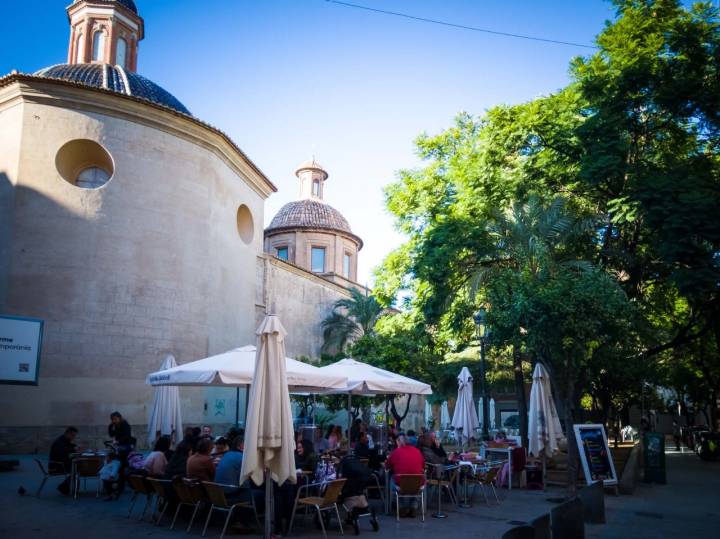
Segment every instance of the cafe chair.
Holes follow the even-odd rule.
[[[147,478],[147,481],[156,493],[156,503],[155,510],[151,516],[151,520],[154,520],[154,514],[159,512],[155,525],[159,525],[169,505],[169,501],[172,497],[174,490],[172,486],[172,481],[153,478]]]
[[[421,474],[405,474],[395,476],[394,480],[396,488],[394,493],[396,505],[396,518],[399,523],[400,520],[400,499],[419,499],[421,508],[421,520],[425,522],[425,476]]]
[[[175,524],[181,508],[184,506],[193,507],[193,512],[185,533],[189,533],[191,529],[197,514],[205,499],[205,493],[201,484],[197,482],[179,477],[172,479],[172,487],[178,499],[177,507],[169,529],[174,529]]]
[[[489,506],[489,500],[486,491],[486,487],[490,488],[496,500],[496,504],[500,504],[496,489],[495,484],[499,470],[499,468],[491,468],[482,476],[478,479],[477,484],[480,488],[482,492],[485,499],[485,503]]]
[[[325,484],[326,488],[323,496],[302,496],[303,491],[307,492],[312,488],[318,488],[323,486],[322,482],[303,486],[298,489],[290,523],[288,530],[288,535],[291,534],[297,509],[300,507],[309,508],[315,508],[324,537],[327,538],[327,534],[323,517],[323,512],[334,511],[337,518],[341,536],[344,532],[338,506],[338,501],[346,479],[337,479],[329,482]]]
[[[69,475],[62,462],[49,461],[47,469],[46,468],[41,460],[37,458],[32,459],[36,462],[42,474],[42,480],[36,492],[36,497],[40,497],[43,489],[49,479],[53,477],[63,477],[65,480]],[[49,471],[51,470],[63,470],[61,471]]]
[[[142,495],[146,496],[146,502],[139,520],[143,520],[148,508],[152,506],[153,499],[156,495],[156,491],[143,475],[128,475],[128,482],[133,492],[127,518],[130,518],[136,502],[137,498]]]
[[[227,512],[227,516],[219,539],[223,539],[232,516],[235,510],[239,508],[252,509],[257,525],[260,526],[259,518],[252,493],[247,487],[240,487],[239,490],[244,490],[249,492],[251,500],[234,502],[227,500],[225,490],[227,487],[238,488],[233,485],[226,485],[210,482],[201,482],[210,503],[210,507],[202,534],[204,538],[214,510],[215,511]]]

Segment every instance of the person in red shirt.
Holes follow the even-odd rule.
[[[385,466],[392,472],[391,485],[393,491],[398,489],[394,479],[396,476],[405,475],[424,475],[425,460],[421,452],[415,447],[409,444],[404,434],[397,435],[397,448],[391,452],[386,461]],[[417,499],[409,499],[411,504],[409,508],[401,508],[400,512],[401,516],[415,517],[415,511],[417,504]]]

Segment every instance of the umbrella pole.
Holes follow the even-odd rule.
[[[348,419],[347,431],[348,441],[348,449],[350,440],[352,423],[352,415],[351,411],[352,407],[352,394],[348,392],[348,403],[347,407]]]
[[[235,426],[239,428],[239,408],[240,390],[239,386],[236,386],[236,393],[235,414]]]
[[[267,468],[264,473],[265,487],[265,504],[264,527],[264,539],[271,539],[272,535],[273,515],[273,485],[271,476]]]
[[[542,474],[543,488],[543,492],[547,492],[547,486],[546,482],[547,478],[546,469],[546,453],[544,448],[543,447],[542,460]]]

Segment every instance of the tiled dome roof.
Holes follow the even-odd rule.
[[[354,238],[361,244],[361,240],[352,233],[349,223],[338,210],[321,201],[309,199],[305,199],[291,202],[283,206],[275,216],[265,232],[293,229],[321,229],[344,233]]]
[[[81,64],[58,64],[40,70],[34,74],[39,76],[76,82],[92,87],[101,88],[144,99],[163,106],[168,107],[184,114],[191,115],[187,108],[171,94],[150,80],[134,72],[130,72],[117,65],[113,66],[108,64],[92,63],[85,63]]]

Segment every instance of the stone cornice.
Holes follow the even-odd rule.
[[[0,110],[6,107],[8,102],[18,100],[98,113],[120,118],[166,132],[203,147],[214,153],[247,182],[250,187],[265,199],[278,190],[265,175],[227,135],[218,129],[193,117],[138,97],[125,95],[109,90],[91,87],[75,82],[23,74],[14,73],[0,78]]]

